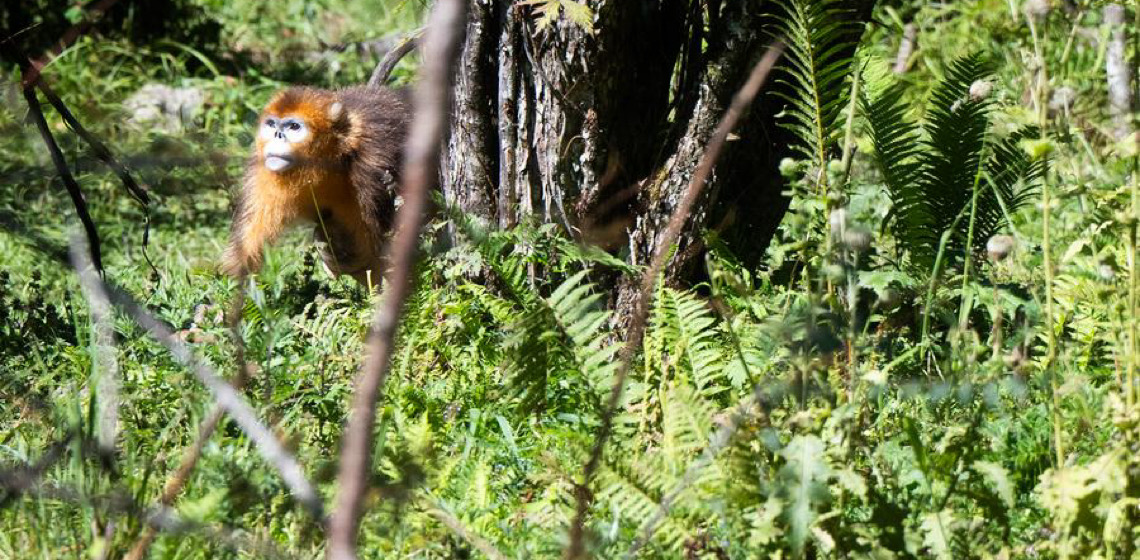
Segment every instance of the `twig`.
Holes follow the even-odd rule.
[[[376,87],[384,85],[389,79],[392,72],[400,61],[419,45],[422,39],[425,30],[422,28],[411,33],[406,37],[396,46],[388,51],[373,71],[367,84],[370,87]]]
[[[88,256],[88,251],[81,236],[75,235],[71,244],[71,257],[72,263],[79,277],[82,290],[88,302],[92,319],[94,332],[94,362],[99,371],[95,395],[98,405],[98,443],[101,453],[114,454],[118,430],[118,416],[120,382],[115,343],[112,308],[104,292],[97,288],[98,278]]]
[[[620,363],[606,407],[599,432],[583,471],[583,477],[576,495],[576,511],[565,556],[570,559],[584,558],[584,526],[588,505],[589,486],[601,460],[613,423],[613,417],[619,404],[634,354],[641,345],[656,281],[696,201],[700,195],[730,133],[760,90],[784,49],[783,42],[777,41],[771,45],[754,68],[746,83],[735,95],[729,108],[712,135],[683,198],[671,218],[642,279],[641,292],[635,303],[629,331],[619,356]]]
[[[414,101],[415,117],[410,128],[403,174],[402,194],[404,201],[396,216],[396,233],[390,244],[386,261],[392,263],[383,296],[376,309],[367,343],[367,356],[357,377],[351,412],[345,432],[338,475],[338,496],[330,524],[328,556],[331,560],[350,560],[355,558],[356,538],[363,511],[363,503],[368,487],[376,404],[389,371],[395,335],[403,305],[410,292],[420,231],[428,203],[428,194],[438,183],[441,145],[445,137],[452,96],[451,86],[454,67],[463,43],[467,5],[467,0],[439,0],[432,12],[424,47],[424,62]]]
[[[193,354],[188,346],[177,338],[170,328],[137,304],[126,294],[119,292],[110,292],[111,300],[121,307],[137,322],[169,350],[176,360],[191,370],[212,393],[216,403],[224,409],[253,442],[258,451],[268,463],[277,469],[296,500],[304,506],[318,519],[323,521],[323,505],[320,497],[306,477],[299,463],[282,445],[268,428],[259,421],[254,411],[234,388],[217,374],[213,368]]]
[[[100,241],[96,227],[89,213],[82,191],[68,168],[67,163],[47,123],[32,86],[25,85],[22,90],[33,120],[50,154],[54,165],[72,201],[84,229],[90,251],[91,261],[98,272],[102,275],[103,269]],[[28,72],[25,68],[21,73],[26,76]]]
[[[149,205],[150,199],[147,190],[134,179],[126,168],[96,136],[86,129],[72,113],[50,86],[41,78],[34,83],[37,87],[68,126],[89,145],[95,157],[109,167],[131,195],[145,208]],[[149,213],[146,221],[149,228]]]
[[[185,452],[177,470],[167,481],[158,502],[159,507],[170,507],[180,493],[201,456],[206,444],[220,422],[224,413],[224,409],[216,404],[208,416],[200,424],[198,437]],[[143,560],[146,556],[150,546],[157,537],[158,528],[154,526],[148,526],[124,558],[124,560]]]
[[[220,404],[216,404],[200,424],[197,438],[190,447],[186,449],[178,468],[168,479],[158,501],[159,505],[164,507],[172,505],[188,481],[190,475],[200,459],[206,444],[219,425],[225,410]],[[238,370],[233,383],[235,390],[241,390],[249,378],[249,369],[245,359],[245,347],[240,331],[240,326],[245,295],[244,282],[240,282],[232,303],[230,316],[228,320],[232,339],[235,345],[235,351]],[[123,560],[143,560],[146,556],[150,546],[157,536],[157,527],[148,527]]]
[[[68,126],[87,143],[97,158],[109,167],[120,180],[130,195],[138,201],[144,210],[143,257],[153,271],[158,272],[146,251],[150,232],[149,195],[144,187],[139,185],[127,170],[98,138],[87,130],[71,112],[59,97],[42,78],[42,69],[56,56],[71,45],[113,6],[119,0],[97,0],[85,8],[86,12],[84,19],[67,30],[58,42],[56,47],[38,59],[31,59],[13,44],[0,43],[0,49],[13,60],[21,64],[21,87],[35,121],[52,155],[53,163],[63,179],[87,233],[89,243],[94,249],[94,264],[99,273],[103,271],[98,235],[90,218],[80,189],[69,171],[64,171],[66,164],[61,167],[62,155],[57,159],[54,137],[48,128],[34,91],[38,88]]]
[[[178,362],[190,369],[211,392],[217,405],[225,409],[252,441],[258,451],[268,463],[277,469],[296,500],[304,506],[318,519],[323,520],[323,506],[320,497],[307,479],[301,466],[258,418],[236,389],[219,376],[212,366],[195,356],[187,344],[177,338],[171,328],[137,303],[131,296],[114,286],[109,285],[100,278],[95,284],[96,290],[103,292],[110,301],[121,308],[136,322],[169,351]]]
[[[151,260],[147,252],[151,222],[150,209],[150,197],[146,189],[136,181],[127,169],[96,136],[86,129],[70,111],[66,105],[52,89],[42,78],[38,77],[35,81],[35,85],[49,102],[66,124],[70,128],[90,147],[96,158],[108,166],[120,181],[128,192],[140,205],[143,211],[143,223],[142,254],[144,259],[152,271],[158,276],[157,269]]]
[[[918,29],[915,23],[911,22],[904,25],[902,34],[893,69],[894,74],[902,74],[907,71],[915,46],[917,37]]]

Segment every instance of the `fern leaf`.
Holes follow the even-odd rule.
[[[844,85],[854,66],[854,54],[861,30],[853,17],[834,0],[777,0],[784,13],[775,16],[777,29],[787,43],[787,66],[784,77],[778,80],[789,86],[789,90],[775,93],[787,102],[785,126],[796,134],[802,143],[795,147],[817,168],[823,169],[834,147],[841,124],[841,114],[847,103],[849,88]]]
[[[1000,141],[992,141],[989,116],[993,100],[987,95],[971,94],[971,87],[988,79],[993,67],[980,55],[973,54],[954,61],[931,95],[922,131],[905,117],[906,108],[902,100],[903,86],[889,78],[878,79],[879,92],[866,98],[862,103],[875,149],[874,156],[890,194],[892,205],[887,225],[908,255],[910,264],[918,269],[930,270],[939,252],[943,235],[952,229],[945,250],[945,261],[951,265],[961,261],[968,251],[978,252],[987,239],[1006,225],[1008,215],[1027,203],[1044,169],[1044,163],[1030,160],[1016,144],[1032,132],[1029,128]],[[968,210],[975,199],[978,203],[974,213],[973,238],[969,239],[969,228],[953,225]]]

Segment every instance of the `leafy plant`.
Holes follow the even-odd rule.
[[[834,148],[842,124],[840,117],[849,100],[849,88],[845,84],[853,74],[856,47],[862,30],[838,0],[778,0],[785,13],[776,17],[776,35],[786,41],[788,69],[780,81],[790,86],[788,91],[781,90],[776,93],[787,102],[785,126],[794,132],[800,141],[796,148],[819,174],[818,185],[826,192],[827,178],[823,171]]]
[[[1037,136],[1034,128],[1025,127],[1002,139],[995,139],[991,127],[991,113],[994,102],[991,65],[978,53],[954,61],[931,95],[922,127],[909,120],[904,100],[905,86],[888,76],[867,72],[875,91],[861,100],[874,147],[874,157],[890,196],[892,206],[886,222],[901,248],[908,254],[911,266],[930,271],[941,254],[947,264],[961,262],[967,251],[978,252],[985,242],[1007,224],[1010,216],[1028,202],[1045,170],[1045,160],[1033,159],[1019,147],[1020,140]]]

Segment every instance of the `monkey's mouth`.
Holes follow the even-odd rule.
[[[291,157],[282,155],[267,154],[265,158],[265,167],[271,171],[278,172],[285,170],[293,165],[294,161]]]

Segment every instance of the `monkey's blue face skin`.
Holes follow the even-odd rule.
[[[275,172],[282,172],[296,165],[298,148],[309,140],[310,134],[309,128],[303,120],[293,116],[278,117],[270,116],[263,121],[259,134],[265,143],[262,155],[265,167],[269,170]]]

